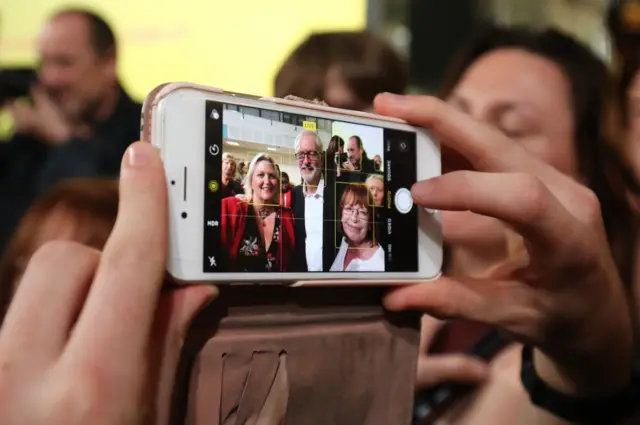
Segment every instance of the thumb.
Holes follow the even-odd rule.
[[[156,369],[151,371],[150,384],[158,386],[152,413],[155,420],[148,422],[158,425],[165,425],[169,423],[169,417],[171,410],[171,400],[178,366],[184,341],[191,323],[197,314],[218,296],[218,290],[215,286],[195,285],[190,285],[177,289],[172,289],[161,294],[155,318],[152,343],[149,349],[153,354],[152,364],[156,365]]]
[[[478,359],[462,354],[446,354],[444,355],[423,355],[419,358],[417,371],[416,384],[417,389],[429,389],[444,383],[462,383],[475,384],[483,382],[488,377],[489,371],[488,365],[484,362]]]

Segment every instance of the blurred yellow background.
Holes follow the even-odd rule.
[[[311,32],[332,30],[363,29],[366,23],[366,0],[111,0],[103,2],[84,0],[69,1],[49,0],[0,0],[0,62],[3,66],[30,64],[36,59],[35,38],[48,16],[57,9],[70,5],[91,8],[105,18],[113,27],[118,38],[120,74],[124,87],[139,101],[156,85],[169,81],[186,81],[215,86],[234,91],[262,95],[271,95],[273,79],[279,67],[290,51]]]

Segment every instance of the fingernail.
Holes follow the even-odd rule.
[[[432,179],[427,179],[414,184],[411,190],[412,197],[415,203],[419,205],[424,207],[427,212],[431,214],[433,210],[428,209],[424,204],[428,199],[434,188],[434,183]]]
[[[153,147],[148,144],[138,142],[130,146],[127,150],[126,155],[126,159],[125,163],[127,167],[137,168],[141,167],[149,163],[150,158],[153,153],[152,151]]]
[[[405,103],[406,98],[404,95],[400,95],[386,92],[380,95],[382,96],[385,102],[390,104],[395,107],[400,107],[404,105]]]

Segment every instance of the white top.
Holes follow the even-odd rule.
[[[334,271],[355,272],[359,271],[374,272],[385,272],[385,253],[382,247],[378,244],[375,253],[368,259],[353,258],[345,270],[344,265],[345,259],[348,248],[347,240],[343,238],[340,248],[332,266],[331,267],[330,271]]]
[[[307,268],[309,272],[321,272],[323,269],[323,224],[324,198],[323,194],[325,185],[324,178],[321,178],[315,193],[311,193],[307,192],[307,183],[303,184],[303,192],[305,203],[305,211],[304,215],[306,235],[306,254]]]

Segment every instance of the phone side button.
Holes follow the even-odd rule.
[[[406,214],[410,212],[413,206],[413,200],[411,194],[409,190],[405,188],[400,188],[402,189],[397,190],[394,198],[395,208],[402,214]]]

